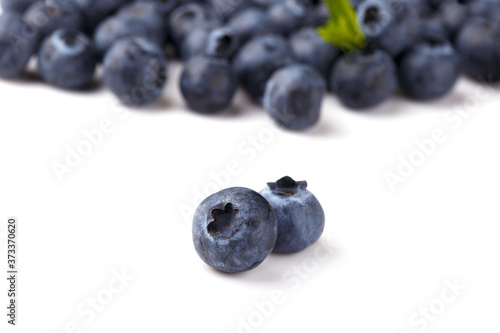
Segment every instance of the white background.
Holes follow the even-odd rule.
[[[497,85],[484,88],[463,78],[452,94],[439,101],[424,104],[411,102],[397,96],[375,110],[360,112],[346,110],[332,95],[325,99],[321,122],[314,130],[297,134],[278,129],[260,108],[251,105],[240,92],[231,111],[208,118],[186,110],[177,88],[180,65],[172,64],[165,97],[155,105],[137,110],[127,110],[108,91],[68,92],[49,87],[36,80],[0,81],[0,217],[4,234],[7,216],[19,217],[20,266],[18,331],[48,333],[75,332],[218,332],[498,332],[500,305],[500,229],[499,194],[500,90]],[[213,271],[198,258],[191,241],[190,219],[197,200],[218,189],[210,173],[218,174],[224,186],[244,186],[257,190],[285,175],[309,182],[309,188],[322,203],[327,217],[325,232],[319,243],[297,255],[271,255],[259,268],[249,272],[229,276]],[[107,118],[113,127],[79,164],[59,180],[53,168],[54,162],[64,163],[69,149],[75,149],[86,139],[83,132],[95,129]],[[416,141],[429,140],[437,130],[443,138],[411,173],[408,169],[392,191],[384,175],[388,172],[398,173],[400,158],[419,162]],[[6,284],[1,281],[2,332],[6,331]],[[114,274],[123,270],[132,278],[123,289],[114,279]],[[92,311],[87,302],[96,297],[106,304]],[[238,165],[234,174],[223,178],[228,163]],[[454,293],[446,288],[452,282],[467,288]],[[118,291],[108,300],[110,283]],[[430,318],[418,314],[431,306]],[[268,305],[279,294],[279,304]]]

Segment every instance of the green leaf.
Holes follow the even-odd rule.
[[[319,35],[326,41],[335,45],[345,52],[351,52],[362,48],[366,46],[366,40],[364,34],[360,29],[357,22],[356,13],[349,0],[324,0],[330,12],[330,20],[322,27],[318,28]]]

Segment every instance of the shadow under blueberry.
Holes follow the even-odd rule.
[[[240,282],[244,283],[269,285],[280,289],[285,290],[291,286],[286,283],[285,279],[294,275],[294,267],[299,269],[309,276],[308,280],[320,271],[326,267],[334,264],[339,255],[339,251],[336,247],[328,252],[327,249],[331,248],[326,239],[320,239],[319,241],[299,253],[291,254],[280,254],[272,253],[257,267],[249,271],[238,273],[226,273],[218,271],[208,266],[205,267],[210,273],[215,274],[222,278],[229,279],[236,279]],[[303,268],[314,262],[316,268],[312,271],[307,271],[310,267]]]

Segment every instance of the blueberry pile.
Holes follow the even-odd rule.
[[[500,1],[492,0],[197,0],[0,0],[3,12],[0,18],[0,77],[13,78],[22,75],[30,58],[37,57],[38,75],[49,84],[66,89],[84,89],[94,81],[96,69],[102,66],[104,83],[125,105],[140,106],[152,102],[162,96],[167,78],[168,59],[181,58],[184,64],[179,84],[183,96],[190,109],[203,114],[219,113],[230,106],[239,85],[255,103],[261,104],[276,123],[289,130],[305,130],[318,122],[323,98],[327,91],[333,92],[346,107],[354,109],[369,109],[385,101],[398,89],[409,98],[423,102],[441,97],[451,90],[462,72],[474,79],[489,82],[500,82]]]
[[[313,194],[307,190],[307,183],[303,181],[295,181],[288,176],[270,184],[259,193],[246,188],[236,187],[223,190],[208,197],[197,208],[193,221],[193,239],[196,251],[204,262],[217,270],[229,273],[243,272],[254,268],[261,264],[270,253],[298,253],[313,244],[319,239],[324,229],[325,217],[322,207]]]

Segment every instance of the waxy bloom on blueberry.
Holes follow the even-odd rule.
[[[258,192],[242,187],[236,187],[223,190],[208,197],[199,205],[194,215],[192,232],[195,249],[202,260],[207,264],[220,271],[231,273],[247,271],[257,267],[270,254],[274,247],[277,235],[277,226],[276,217],[269,203]]]
[[[286,176],[275,182],[268,183],[268,186],[259,193],[267,199],[273,210],[276,215],[278,226],[278,235],[273,252],[278,253],[295,253],[303,250],[316,242],[320,237],[323,232],[325,223],[325,217],[324,212],[319,202],[313,194],[307,190],[307,181],[295,181],[290,177]]]

